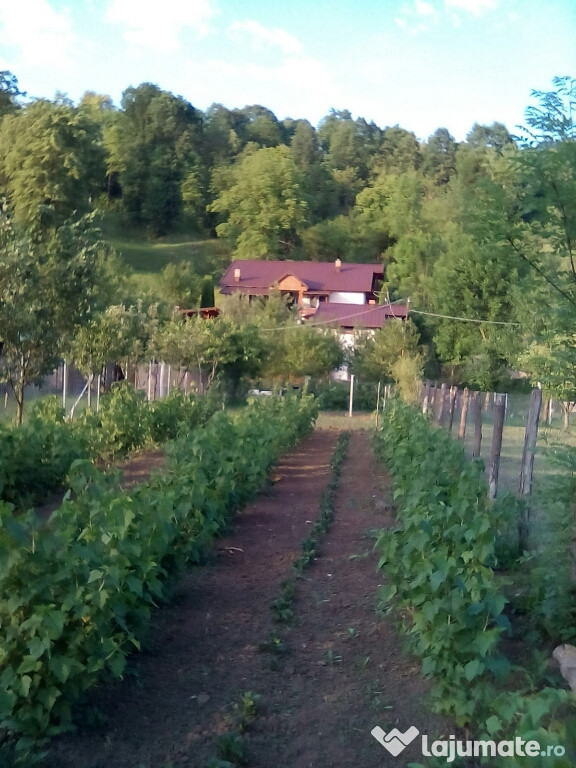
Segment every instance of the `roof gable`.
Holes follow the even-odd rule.
[[[309,286],[297,277],[295,275],[288,273],[281,278],[273,285],[269,287],[273,288],[277,287],[279,290],[290,291],[305,291],[309,290]]]

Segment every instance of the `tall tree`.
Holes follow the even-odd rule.
[[[108,141],[117,165],[109,168],[109,173],[117,173],[121,184],[124,209],[132,222],[148,226],[153,235],[165,234],[178,219],[182,210],[182,185],[190,173],[201,166],[199,153],[201,149],[201,114],[188,102],[150,83],[144,83],[135,88],[128,88],[123,94],[120,111],[117,116],[117,127],[111,131]]]
[[[17,221],[24,224],[39,223],[48,208],[53,212],[52,220],[59,225],[74,213],[81,214],[90,209],[92,199],[103,188],[105,176],[104,151],[99,138],[97,126],[85,112],[75,107],[66,98],[55,101],[39,100],[32,102],[15,114],[5,116],[0,125],[0,188],[8,199]]]
[[[209,209],[220,214],[224,220],[216,228],[218,235],[230,241],[235,249],[235,256],[242,258],[285,258],[291,254],[300,241],[300,237],[306,223],[307,207],[303,186],[302,176],[295,163],[288,147],[282,146],[248,152],[231,168],[218,196]]]
[[[488,126],[475,123],[466,137],[466,142],[471,148],[493,149],[500,155],[506,147],[514,143],[513,138],[503,123],[495,122]]]
[[[572,400],[576,397],[573,386],[575,350],[573,329],[576,319],[576,80],[568,77],[554,78],[554,90],[548,92],[534,91],[532,95],[539,103],[526,109],[526,125],[520,134],[521,150],[513,159],[513,164],[524,194],[521,200],[524,221],[535,245],[530,250],[518,237],[510,239],[519,258],[530,267],[535,285],[521,306],[527,332],[528,348],[519,363],[532,374],[533,381],[540,381],[548,392],[565,400]]]
[[[281,127],[276,117],[272,111],[260,105],[250,105],[236,111],[241,117],[243,128],[241,137],[244,143],[252,142],[256,144],[260,147],[275,147],[282,143],[283,138]]]
[[[441,186],[447,184],[455,173],[456,167],[456,157],[457,143],[446,128],[438,128],[429,138],[423,147],[423,159],[422,170],[424,174],[432,179],[436,185]]]
[[[377,176],[383,172],[390,174],[401,174],[417,170],[422,165],[422,152],[419,142],[414,134],[396,125],[396,126],[384,128],[382,140],[378,153],[374,155],[372,170],[373,175]]]
[[[16,76],[6,69],[0,72],[0,119],[5,115],[14,113],[21,107],[18,100],[20,97],[27,96],[25,92],[20,91]]]

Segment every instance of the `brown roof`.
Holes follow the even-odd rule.
[[[221,292],[227,294],[240,291],[254,295],[266,294],[270,288],[287,276],[293,275],[308,286],[308,293],[318,293],[339,291],[369,293],[373,290],[374,280],[383,278],[383,268],[381,264],[342,263],[338,270],[333,262],[279,261],[251,260],[236,260],[231,263],[220,281]],[[240,269],[240,279],[236,282],[234,275],[236,269]]]
[[[405,319],[408,313],[407,306],[396,304],[381,305],[369,304],[359,305],[339,303],[321,302],[318,307],[315,314],[307,319],[314,324],[320,322],[328,324],[335,323],[342,327],[365,328],[370,329],[381,328],[388,319],[395,317]]]

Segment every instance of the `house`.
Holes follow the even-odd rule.
[[[407,318],[408,305],[393,304],[379,305],[379,294],[384,278],[384,270],[382,264],[344,263],[338,259],[334,262],[238,260],[232,262],[220,281],[220,290],[223,295],[242,294],[251,298],[269,295],[275,289],[292,297],[293,303],[297,305],[301,319],[316,325],[338,326],[341,334],[346,337],[341,340],[348,346],[353,342],[353,333],[358,330],[374,331],[382,326],[391,317]]]
[[[378,292],[384,277],[382,264],[372,264],[344,263],[339,258],[334,262],[239,260],[233,261],[220,280],[220,292],[225,295],[239,293],[250,297],[267,296],[274,289],[290,295],[301,311],[317,309],[322,303],[354,304],[359,305],[371,303],[376,304],[378,299]]]

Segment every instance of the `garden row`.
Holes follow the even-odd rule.
[[[447,433],[432,428],[426,416],[394,399],[383,413],[383,427],[375,439],[376,450],[392,472],[398,524],[393,529],[382,532],[377,543],[388,584],[381,597],[384,604],[398,608],[404,615],[413,653],[422,658],[422,673],[432,678],[436,709],[454,718],[460,726],[474,729],[482,738],[502,740],[516,736],[548,745],[563,745],[569,751],[570,736],[565,726],[574,716],[575,701],[564,688],[547,687],[543,670],[539,676],[510,662],[502,648],[513,630],[508,616],[514,613],[503,591],[505,580],[496,571],[502,546],[504,507],[512,501],[506,498],[497,504],[488,501],[482,463],[468,461],[461,447]],[[548,757],[539,766],[572,766],[568,757]],[[506,768],[524,765],[522,757],[506,757]]]
[[[68,728],[72,721],[72,707],[82,694],[104,676],[121,676],[129,653],[140,646],[155,605],[166,598],[168,586],[187,564],[201,561],[214,537],[229,523],[231,515],[255,495],[265,481],[270,466],[312,427],[317,413],[314,398],[255,401],[233,417],[224,411],[216,412],[203,429],[179,437],[167,446],[167,470],[127,493],[119,493],[114,482],[86,460],[73,463],[70,486],[73,493],[51,517],[50,525],[39,529],[31,512],[14,519],[10,506],[0,504],[0,624],[3,630],[0,646],[0,729],[17,739],[21,749]]]
[[[103,396],[98,413],[88,410],[73,422],[65,420],[65,413],[56,397],[49,397],[35,403],[26,424],[14,427],[0,424],[0,500],[15,504],[17,508],[24,508],[44,502],[47,494],[61,487],[73,462],[78,459],[105,460],[117,458],[148,444],[162,443],[205,423],[215,411],[216,403],[212,398],[188,396],[176,392],[164,399],[148,403],[142,394],[124,382],[114,386],[111,392]]]

